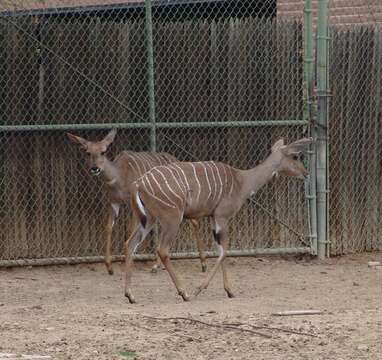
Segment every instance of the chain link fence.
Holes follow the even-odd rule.
[[[382,55],[382,4],[378,1],[359,1],[351,0],[347,2],[347,11],[340,13],[337,8],[341,5],[339,1],[332,0],[330,12],[330,87],[331,91],[329,131],[330,206],[329,210],[331,253],[337,255],[352,252],[361,252],[382,249],[382,229],[381,225],[382,211]]]
[[[148,80],[147,26],[144,3],[140,1],[101,2],[103,1],[76,1],[78,6],[57,8],[56,2],[1,1],[0,8],[0,201],[0,261],[4,264],[10,261],[25,263],[30,259],[84,258],[104,255],[106,221],[108,202],[104,184],[89,175],[84,154],[66,139],[65,130],[91,140],[101,139],[112,126],[119,130],[109,155],[110,159],[122,150],[149,151],[153,149],[170,153],[180,160],[219,160],[240,168],[253,167],[268,155],[272,144],[281,137],[290,142],[308,134],[308,121],[304,117],[304,70],[303,25],[301,20],[278,18],[276,0],[152,1],[153,88]],[[284,251],[310,248],[308,207],[305,195],[307,185],[297,180],[278,179],[259,192],[241,211],[231,223],[231,249],[250,252],[262,249]],[[196,232],[185,223],[172,249],[175,254],[192,254],[196,248],[195,236],[202,236],[209,250],[213,245],[209,223],[205,221]],[[129,209],[124,206],[113,231],[113,254],[122,254],[123,244],[131,231]],[[144,254],[152,254],[155,241],[152,239],[139,250]]]

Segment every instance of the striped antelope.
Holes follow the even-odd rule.
[[[159,246],[157,252],[183,300],[188,301],[189,297],[175,273],[169,257],[169,247],[176,235],[183,218],[192,219],[199,219],[203,217],[212,217],[213,234],[219,250],[219,256],[215,265],[202,283],[195,292],[195,296],[208,287],[219,266],[222,266],[224,288],[229,298],[234,296],[230,287],[224,262],[228,245],[228,220],[236,214],[247,199],[256,193],[259,189],[278,175],[284,175],[304,179],[308,174],[299,158],[299,154],[312,142],[312,138],[305,138],[285,146],[282,139],[274,144],[270,155],[260,165],[248,170],[240,170],[219,162],[195,162],[173,163],[167,165],[155,167],[146,173],[134,183],[131,189],[131,200],[132,210],[139,220],[139,225],[125,245],[126,249],[126,262],[125,295],[131,303],[135,302],[131,289],[132,267],[132,255],[137,247],[145,238],[152,228],[157,219],[161,226],[161,234]]]
[[[129,187],[133,182],[147,171],[156,166],[163,165],[178,161],[174,156],[166,153],[140,152],[124,151],[118,154],[113,161],[108,160],[106,154],[116,135],[116,130],[112,129],[103,140],[96,142],[89,141],[69,133],[66,134],[72,142],[79,144],[89,157],[90,173],[94,176],[100,176],[107,186],[109,203],[110,201],[109,211],[106,229],[106,253],[105,262],[108,273],[112,276],[113,272],[111,258],[111,245],[112,231],[115,221],[119,214],[120,206],[130,203],[130,194]],[[197,243],[202,265],[202,271],[206,271],[206,257],[203,248],[202,242],[198,236]],[[160,261],[157,257],[157,261],[152,270],[155,272],[160,267]],[[197,222],[193,220],[193,225],[197,227]],[[133,229],[137,226],[134,223]]]

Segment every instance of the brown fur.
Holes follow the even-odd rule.
[[[309,138],[299,140],[289,145],[285,145],[281,139],[273,145],[272,152],[265,161],[253,169],[245,170],[236,169],[226,164],[215,162],[174,163],[153,168],[132,184],[132,208],[140,223],[138,227],[126,244],[126,273],[125,294],[131,302],[136,302],[131,292],[132,254],[136,248],[144,239],[157,219],[162,228],[158,254],[169,273],[179,293],[185,301],[190,298],[174,272],[169,256],[169,247],[176,235],[183,218],[198,219],[205,217],[211,217],[215,239],[219,244],[220,255],[214,267],[206,279],[196,291],[196,295],[206,288],[221,264],[222,268],[224,288],[230,298],[234,296],[229,284],[224,260],[228,246],[228,220],[234,216],[241,208],[245,201],[276,176],[283,175],[301,178],[305,178],[308,174],[298,156],[313,140]]]
[[[96,142],[89,141],[73,134],[67,133],[67,135],[72,142],[79,144],[88,155],[88,163],[91,174],[101,177],[107,187],[108,195],[108,199],[110,203],[106,230],[106,253],[105,262],[108,273],[113,274],[111,255],[111,245],[112,229],[115,221],[118,215],[120,206],[129,204],[130,200],[130,187],[133,182],[155,166],[168,164],[179,161],[175,157],[167,153],[139,152],[127,151],[123,151],[117,155],[113,161],[109,160],[106,155],[109,147],[114,140],[116,134],[116,130],[111,130],[103,140]],[[202,243],[198,236],[198,247],[202,264],[202,269],[206,270],[206,257],[204,252]],[[153,268],[153,272],[160,266],[159,257]],[[135,229],[136,225],[133,220],[133,226],[129,228]]]

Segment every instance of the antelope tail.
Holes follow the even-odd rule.
[[[137,190],[132,198],[133,206],[136,210],[136,215],[137,215],[142,226],[145,228],[147,221],[147,213],[144,204],[139,195],[139,193]]]

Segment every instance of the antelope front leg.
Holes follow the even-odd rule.
[[[113,275],[112,261],[111,254],[111,250],[112,232],[114,221],[114,215],[113,210],[112,208],[109,212],[107,221],[106,230],[106,253],[105,262],[106,268],[109,274]]]
[[[215,275],[220,265],[222,265],[223,277],[225,290],[227,288],[230,292],[233,295],[230,289],[226,272],[225,268],[222,264],[226,256],[226,252],[228,247],[228,239],[226,225],[224,222],[224,226],[220,226],[216,225],[216,229],[214,231],[214,238],[218,245],[219,251],[219,256],[213,268],[206,278],[202,283],[196,290],[194,294],[196,296],[200,294],[202,290],[206,290],[210,282]]]
[[[118,217],[120,206],[119,204],[112,203],[110,207],[107,221],[106,230],[106,252],[105,263],[107,270],[110,275],[113,275],[112,261],[111,254],[112,231],[116,218]]]
[[[132,294],[131,289],[131,283],[133,267],[133,254],[135,250],[142,240],[142,227],[138,226],[133,232],[129,239],[125,242],[125,295],[128,299],[131,304],[136,302]]]

